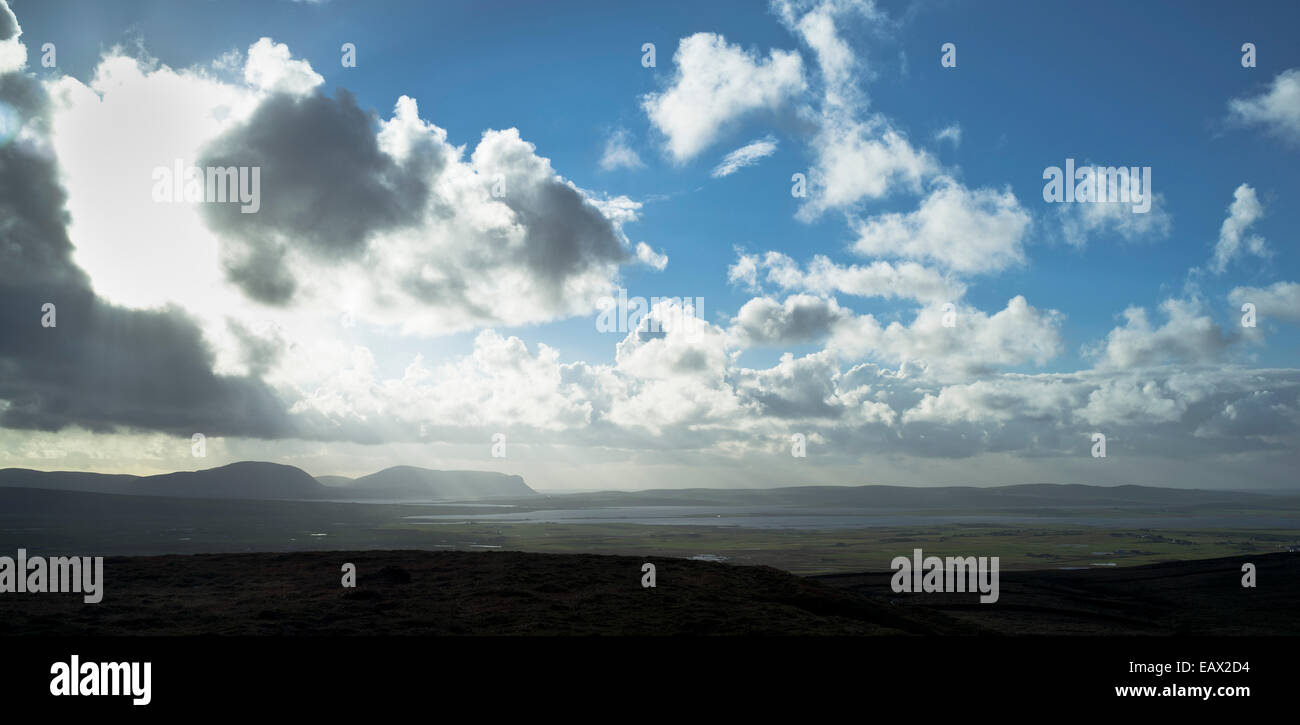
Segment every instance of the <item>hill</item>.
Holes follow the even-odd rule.
[[[462,499],[471,498],[535,496],[536,492],[526,485],[521,477],[489,472],[469,471],[439,471],[409,466],[395,466],[357,479],[340,487],[358,497],[386,499]]]
[[[361,498],[385,500],[408,499],[472,499],[503,496],[522,497],[537,495],[520,477],[490,472],[458,471],[438,471],[408,466],[393,467],[355,480],[327,475],[317,480],[297,467],[263,462],[238,462],[215,468],[147,476],[58,471],[48,472],[12,468],[0,470],[0,488],[26,488],[124,495],[219,499],[304,500],[339,498]]]
[[[104,604],[87,607],[79,595],[0,596],[0,635],[84,636],[89,635],[915,635],[1019,634],[1050,635],[1300,635],[1300,616],[1293,604],[1300,591],[1300,555],[1286,553],[1153,565],[1113,571],[1026,571],[1005,573],[998,604],[980,605],[968,594],[893,594],[887,571],[805,579],[770,567],[733,565],[661,557],[503,552],[324,551],[312,552],[106,558]],[[1259,566],[1261,588],[1243,590],[1238,581],[1244,560]],[[647,561],[657,566],[657,587],[643,589],[641,566]],[[356,565],[356,588],[342,588],[340,569],[345,562]]]
[[[558,634],[567,635],[844,634],[861,635],[931,632],[920,618],[902,617],[884,605],[768,567],[740,567],[677,559],[508,552],[334,551],[213,555],[106,558],[104,606],[84,606],[79,595],[0,596],[0,635],[380,635]],[[342,588],[340,568],[346,562],[357,566],[357,588]],[[643,589],[641,566],[648,560],[657,566],[657,587]]]

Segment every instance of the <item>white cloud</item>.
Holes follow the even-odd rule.
[[[738,261],[729,268],[730,281],[743,283],[751,290],[759,290],[764,282],[785,290],[827,295],[838,293],[862,297],[878,297],[914,300],[929,303],[953,302],[965,295],[966,287],[963,283],[941,274],[935,269],[913,262],[892,263],[880,260],[867,265],[839,265],[824,255],[815,255],[803,270],[790,256],[776,252],[769,252],[762,256],[739,253]],[[760,281],[759,272],[767,272]]]
[[[777,147],[776,139],[770,135],[754,141],[727,154],[720,164],[713,169],[712,175],[715,179],[727,176],[742,168],[754,165],[760,160],[774,153]]]
[[[1099,234],[1114,234],[1130,242],[1146,239],[1160,239],[1168,237],[1171,231],[1172,219],[1165,207],[1165,200],[1163,194],[1152,194],[1151,209],[1143,213],[1133,213],[1131,204],[1126,202],[1088,202],[1057,204],[1057,212],[1061,221],[1066,242],[1076,247],[1085,247],[1091,238]]]
[[[1243,250],[1262,258],[1267,258],[1270,254],[1263,238],[1257,235],[1248,235],[1248,229],[1263,216],[1263,208],[1253,188],[1243,182],[1234,192],[1234,200],[1229,208],[1229,214],[1222,224],[1212,260],[1209,266],[1211,270],[1217,273],[1223,273],[1231,261],[1240,256]]]
[[[249,47],[244,72],[244,79],[251,85],[264,91],[287,93],[293,95],[306,95],[325,82],[323,77],[314,71],[306,60],[292,58],[287,45],[273,42],[270,38],[263,37]]]
[[[1254,287],[1237,287],[1230,292],[1228,298],[1231,303],[1238,308],[1248,302],[1255,305],[1257,315],[1261,318],[1273,318],[1291,321],[1300,321],[1300,283],[1281,281],[1264,288]]]
[[[674,57],[676,71],[668,90],[647,95],[641,102],[652,124],[666,136],[669,155],[678,163],[689,160],[716,141],[724,128],[741,117],[759,110],[774,110],[805,89],[801,57],[796,52],[773,50],[765,60],[728,43],[722,36],[710,33],[698,33],[681,39]]]
[[[940,167],[928,152],[916,148],[882,116],[876,116],[863,122],[843,113],[833,113],[820,120],[820,128],[812,142],[814,164],[809,177],[808,195],[797,216],[803,221],[813,221],[829,210],[852,208],[861,201],[884,197],[898,185],[918,194],[925,180],[939,172]]]
[[[69,77],[51,82],[53,140],[66,185],[76,258],[101,296],[132,307],[178,305],[199,319],[223,369],[254,369],[286,399],[304,437],[366,444],[212,439],[212,455],[338,460],[342,457],[442,465],[447,461],[422,459],[434,445],[463,444],[475,452],[453,460],[480,461],[491,432],[511,431],[511,443],[554,452],[575,445],[587,486],[605,483],[590,470],[654,477],[640,472],[666,462],[708,463],[673,481],[710,485],[806,482],[825,468],[784,469],[793,420],[822,457],[838,458],[858,481],[867,457],[905,473],[918,457],[960,460],[949,469],[955,477],[982,466],[989,481],[1016,465],[1023,476],[1064,475],[1071,460],[1088,460],[1089,432],[1106,425],[1116,452],[1129,445],[1204,472],[1218,456],[1292,455],[1300,441],[1300,378],[1294,370],[1247,370],[1220,365],[1236,337],[1219,328],[1190,301],[1166,301],[1166,323],[1157,326],[1137,307],[1103,340],[1097,369],[1029,375],[1005,369],[1048,364],[1061,352],[1061,315],[1017,296],[990,313],[962,303],[967,287],[956,275],[997,271],[1022,262],[1029,218],[1010,192],[959,186],[882,116],[870,115],[852,83],[865,72],[835,26],[849,12],[875,17],[868,3],[829,2],[789,21],[817,56],[827,88],[820,107],[804,116],[816,122],[814,160],[822,195],[805,210],[845,209],[898,188],[930,192],[915,211],[864,220],[857,251],[886,259],[843,265],[819,254],[801,261],[779,252],[739,253],[727,276],[759,294],[739,307],[726,328],[674,313],[668,301],[655,310],[665,330],[636,329],[616,344],[612,364],[566,361],[557,348],[481,327],[515,327],[589,313],[631,261],[663,269],[667,256],[646,243],[629,244],[620,227],[638,218],[638,202],[578,189],[514,129],[494,130],[458,147],[405,96],[375,128],[366,114],[359,138],[392,180],[409,172],[428,188],[409,223],[366,233],[353,258],[321,256],[301,245],[285,249],[300,295],[281,308],[252,302],[222,274],[222,248],[230,240],[192,205],[157,206],[149,198],[150,170],[178,158],[195,161],[211,143],[265,117],[286,92],[326,110],[344,102],[321,97],[319,75],[269,39],[250,48],[245,77],[222,83],[197,69],[179,71],[109,53],[87,85]],[[686,62],[674,87],[657,96],[670,144],[691,157],[747,112],[779,107],[803,91],[794,53],[775,52],[765,60],[706,35],[703,55],[736,62],[737,74]],[[0,458],[15,465],[45,456],[140,460],[174,469],[174,438],[5,432]],[[1228,298],[1255,302],[1262,316],[1296,319],[1300,285],[1281,281],[1267,288],[1237,287]],[[825,340],[825,349],[754,370],[738,364],[745,347],[809,344]],[[917,301],[909,320],[889,321],[842,306],[837,296]],[[465,355],[439,350],[440,341],[392,339],[395,332],[428,337],[460,330],[477,331]],[[1251,210],[1233,203],[1238,251],[1250,249]],[[295,144],[314,137],[314,117],[289,125]],[[721,112],[685,103],[721,91]],[[756,74],[770,81],[767,94],[734,84]],[[261,341],[278,352],[265,361],[246,353]],[[1105,220],[1089,227],[1126,233],[1121,220]],[[343,310],[354,314],[358,328],[339,329]],[[944,325],[946,301],[954,302],[952,327]],[[506,181],[503,196],[490,191],[496,178]]]
[[[627,169],[637,169],[645,166],[636,151],[631,148],[628,142],[628,132],[624,129],[619,129],[610,136],[606,141],[603,153],[598,165],[602,170],[609,171],[622,168]]]
[[[767,345],[782,346],[820,342],[831,334],[839,324],[853,317],[852,311],[839,307],[835,300],[810,295],[800,294],[787,297],[783,303],[768,297],[753,298],[744,304],[731,322],[732,327],[729,332],[740,347]]]
[[[27,60],[27,53],[25,45],[19,41],[22,31],[13,12],[5,2],[0,1],[0,74],[16,71],[25,67]]]
[[[948,179],[941,179],[939,185],[914,212],[884,214],[856,224],[858,238],[852,247],[857,253],[870,256],[929,260],[946,269],[967,273],[993,272],[1024,262],[1023,242],[1032,220],[1009,189],[999,192],[989,189],[970,190]]]
[[[250,81],[225,83],[199,70],[175,70],[110,53],[101,60],[88,86],[68,76],[46,84],[53,100],[53,142],[63,168],[77,265],[88,272],[98,293],[110,301],[141,309],[176,304],[198,318],[217,355],[219,372],[242,371],[245,343],[232,333],[231,320],[246,330],[281,329],[284,347],[339,335],[339,319],[346,313],[360,325],[417,335],[440,335],[490,324],[523,325],[588,313],[615,284],[619,267],[636,255],[620,226],[635,219],[640,205],[624,197],[597,197],[574,187],[512,129],[486,132],[467,160],[464,147],[451,146],[444,130],[420,118],[415,100],[403,96],[375,133],[365,114],[346,115],[346,100],[322,98],[275,105],[273,88],[304,89],[305,66],[261,40],[250,49]],[[411,172],[428,199],[416,196],[409,225],[379,229],[356,241],[356,256],[319,255],[289,234],[281,262],[297,293],[287,304],[271,307],[249,298],[226,274],[222,262],[239,241],[226,230],[212,225],[203,204],[157,204],[151,198],[153,168],[198,163],[214,139],[227,138],[251,123],[270,124],[269,109],[292,115],[291,122],[258,131],[286,136],[271,146],[313,158],[312,145],[339,145],[337,119],[318,129],[305,108],[342,109],[340,119],[360,119],[349,144],[373,145],[367,158]],[[359,179],[333,180],[307,175],[307,179],[282,177],[275,194],[301,194],[307,202],[336,183],[355,188]],[[308,382],[308,372],[283,363],[267,374],[279,384]],[[262,191],[270,193],[271,172],[293,170],[293,163],[265,167]],[[641,252],[643,263],[662,264],[662,254]],[[499,199],[491,192],[498,177],[506,183]],[[356,198],[342,194],[332,205]]]
[[[1160,306],[1167,318],[1165,324],[1154,328],[1144,308],[1130,307],[1123,312],[1125,323],[1121,326],[1113,328],[1102,345],[1088,350],[1088,354],[1100,358],[1100,367],[1127,369],[1171,363],[1201,364],[1216,361],[1224,355],[1234,339],[1211,319],[1201,313],[1199,304],[1189,300],[1167,299]]]
[[[949,141],[955,148],[960,146],[962,137],[962,129],[960,125],[954,123],[936,132],[935,137],[936,142]]]
[[[869,112],[866,97],[856,85],[857,79],[870,76],[841,34],[840,23],[852,19],[861,19],[878,26],[886,20],[871,2],[856,0],[828,0],[816,3],[778,1],[773,5],[780,19],[815,53],[822,83],[820,105],[803,109],[803,114],[816,128],[811,144],[813,163],[808,175],[808,194],[796,216],[803,221],[814,221],[827,211],[851,209],[863,201],[885,197],[897,186],[919,194],[926,180],[942,169],[929,153],[912,145],[904,133],[882,114]]]
[[[1087,405],[1079,412],[1079,417],[1091,425],[1101,425],[1119,422],[1134,424],[1166,423],[1180,420],[1187,411],[1188,398],[1176,391],[1171,390],[1152,379],[1143,380],[1137,376],[1130,378],[1118,378],[1104,381],[1089,394]]]
[[[1300,148],[1300,69],[1293,68],[1282,72],[1274,78],[1268,90],[1256,96],[1230,100],[1229,104],[1230,118],[1241,123],[1261,125],[1289,145]]]
[[[985,375],[999,369],[1033,363],[1041,366],[1058,355],[1061,349],[1060,326],[1063,317],[1055,310],[1040,310],[1028,304],[1023,295],[1010,299],[1005,308],[992,315],[968,306],[956,304],[946,313],[942,306],[934,305],[920,308],[910,326],[894,321],[884,327],[871,315],[864,315],[839,325],[827,347],[850,359],[868,358],[895,364],[922,362],[931,374],[946,379]],[[952,313],[952,327],[943,324],[947,313]]]
[[[636,257],[640,262],[657,270],[661,271],[665,269],[669,261],[667,255],[656,251],[649,245],[644,242],[639,242],[636,246]]]

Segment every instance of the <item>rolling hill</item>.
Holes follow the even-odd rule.
[[[13,468],[0,470],[0,487],[76,491],[110,494],[191,498],[275,500],[310,500],[360,498],[382,500],[413,499],[425,500],[536,496],[535,492],[525,484],[521,477],[489,472],[459,471],[437,471],[408,466],[397,466],[355,480],[333,476],[317,480],[297,467],[263,462],[239,462],[211,469],[146,476],[59,471],[47,472]]]

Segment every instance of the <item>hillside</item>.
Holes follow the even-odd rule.
[[[535,496],[536,492],[526,485],[521,477],[489,472],[469,471],[439,471],[409,466],[394,466],[344,484],[340,488],[358,497],[386,499],[458,499],[471,498]]]
[[[407,466],[394,467],[355,480],[331,476],[319,481],[297,467],[263,462],[238,462],[215,468],[147,476],[58,471],[46,472],[12,468],[0,470],[0,488],[26,488],[124,495],[219,499],[302,500],[339,498],[398,499],[469,499],[505,496],[519,497],[537,495],[520,477],[490,472],[438,471]]]
[[[171,635],[381,635],[556,634],[571,635],[837,634],[866,635],[932,632],[921,617],[907,618],[858,596],[767,567],[739,567],[677,559],[649,559],[658,566],[656,588],[641,587],[643,558],[506,552],[331,551],[284,554],[241,554],[106,558],[104,605],[85,606],[78,595],[0,596],[0,635],[166,634]],[[340,568],[345,561],[357,566],[357,588],[342,588]]]
[[[806,579],[768,567],[732,565],[672,558],[505,552],[327,551],[314,552],[106,558],[104,604],[87,607],[78,595],[0,596],[0,636],[175,635],[898,635],[1030,634],[1041,635],[1300,635],[1300,616],[1293,604],[1300,591],[1300,554],[1275,554],[1155,565],[1108,571],[1026,571],[1005,573],[999,603],[981,606],[968,594],[895,595],[890,589],[887,571]],[[1245,590],[1238,584],[1243,560],[1259,565],[1261,587]],[[641,587],[642,565],[648,561],[657,565],[657,587]],[[345,563],[356,564],[357,587],[342,588],[340,568]]]

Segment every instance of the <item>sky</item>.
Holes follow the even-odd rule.
[[[1300,9],[1292,3],[1000,3],[843,0],[631,4],[586,2],[200,2],[0,0],[0,467],[149,474],[265,459],[319,474],[362,475],[392,465],[503,471],[545,490],[834,484],[983,485],[1040,482],[1295,490],[1300,436],[1300,262],[1295,251],[1300,151]],[[1099,199],[1086,196],[1087,173],[1050,187],[1063,168],[1132,169]],[[245,199],[214,198],[212,169],[238,169]]]

